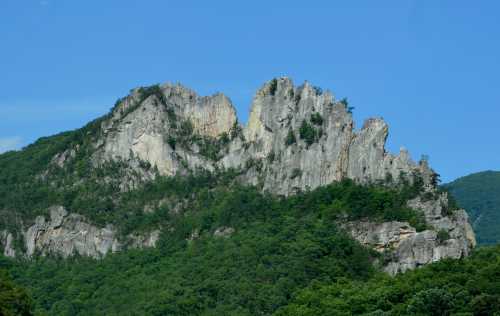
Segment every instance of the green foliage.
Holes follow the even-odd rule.
[[[270,94],[274,96],[276,92],[278,87],[278,83],[277,79],[272,79],[270,83],[269,88]]]
[[[195,133],[193,125],[190,120],[183,120],[179,126],[170,130],[168,134],[164,136],[170,147],[175,150],[179,146],[186,150],[193,150],[193,145],[196,145],[195,149],[197,153],[209,159],[216,161],[220,159],[223,153],[222,150],[228,146],[231,140],[231,139],[228,133],[223,133],[217,138],[210,137],[205,135],[200,135]],[[232,133],[239,133],[233,129],[230,134],[236,137],[238,136]],[[238,128],[239,126],[234,127]]]
[[[304,201],[305,208],[318,208],[326,216],[338,219],[346,218],[350,220],[355,220],[368,219],[379,222],[388,221],[407,221],[419,231],[426,229],[427,227],[422,213],[411,209],[406,206],[406,201],[413,196],[407,194],[410,189],[398,188],[390,188],[373,185],[359,185],[348,179],[327,186],[318,188],[310,192],[302,193],[290,198],[290,200],[300,199]]]
[[[299,131],[300,138],[306,142],[307,146],[311,146],[315,141],[316,143],[318,134],[315,128],[305,120],[304,120],[301,125]]]
[[[435,288],[423,290],[417,293],[408,301],[407,312],[411,315],[421,315],[438,316],[449,315],[451,310],[453,309],[453,304],[454,296],[449,292],[447,290]]]
[[[161,104],[166,105],[166,98],[161,89],[158,84],[146,87],[139,87],[138,92],[139,99],[125,109],[120,108],[122,118],[125,117],[136,110],[141,104],[145,100],[152,95],[154,95],[157,97]],[[119,99],[115,104],[114,109],[113,107],[112,112],[117,110],[124,99]]]
[[[167,142],[172,149],[174,150],[176,149],[176,145],[177,141],[175,137],[171,135],[170,134],[167,138]]]
[[[301,92],[298,92],[296,95],[295,93],[294,100],[297,105],[300,103],[301,99]]]
[[[313,86],[314,92],[315,90],[316,95],[322,95],[323,93],[323,91],[321,87],[317,86]]]
[[[271,151],[266,158],[269,163],[273,163],[275,161],[276,157],[276,155],[274,151]]]
[[[176,216],[166,211],[159,211],[158,218],[171,217],[162,225],[168,225],[156,249],[134,250],[110,255],[99,261],[86,258],[61,259],[40,257],[33,261],[19,262],[9,267],[18,282],[28,287],[35,300],[37,310],[52,315],[104,314],[109,315],[133,314],[148,315],[270,315],[278,308],[285,305],[294,292],[306,286],[313,280],[332,282],[341,278],[365,280],[373,274],[372,253],[336,228],[334,217],[328,215],[320,204],[329,205],[328,201],[303,194],[293,198],[280,198],[260,193],[256,188],[215,182],[224,180],[216,178],[197,178],[201,184],[163,179],[169,183],[152,185],[145,191],[135,192],[133,199],[155,200],[164,198],[165,190],[176,192],[183,201],[189,201],[182,213]],[[213,238],[214,229],[225,226],[235,228],[235,233],[229,238]],[[195,230],[199,231],[199,238],[188,242],[186,240]],[[340,199],[340,196],[331,196],[332,191],[323,193],[325,199]]]
[[[25,290],[14,284],[10,278],[4,270],[0,270],[0,315],[9,316],[26,316],[33,315],[32,311],[33,311],[31,298],[28,295]]]
[[[437,236],[437,242],[441,244],[450,239],[449,231],[442,229],[438,231]]]
[[[298,169],[300,168],[295,168],[294,170],[293,168],[291,175],[290,174],[290,179],[294,179],[301,176],[302,174],[302,170]]]
[[[154,95],[159,99],[162,104],[166,104],[166,98],[158,84],[157,84],[146,87],[140,87],[138,91],[140,96],[140,103],[149,97],[149,96]]]
[[[342,280],[332,283],[316,282],[296,294],[292,302],[287,306],[279,310],[275,315],[327,315],[440,315],[498,315],[500,308],[500,246],[495,247],[478,249],[471,257],[460,260],[446,260],[405,273],[392,278],[383,275],[379,275],[367,282]]]
[[[249,158],[245,163],[245,169],[248,170],[255,168],[257,172],[258,170],[259,172],[262,170],[263,166],[263,161],[260,159]]]
[[[478,243],[482,245],[500,243],[500,172],[490,171],[486,171],[463,177],[443,186],[450,193],[450,197],[455,198],[461,207],[465,208],[469,215],[475,232]],[[450,208],[455,209],[460,207],[451,199]]]
[[[289,146],[296,143],[296,138],[294,133],[292,129],[289,129],[289,130],[285,139],[285,142],[286,146]]]
[[[175,128],[176,126],[175,122],[176,123],[178,119],[176,113],[175,115],[175,110],[170,106],[166,108],[166,111],[168,119],[171,124],[171,126]]]
[[[206,136],[201,136],[197,135],[192,138],[193,143],[197,144],[199,148],[199,154],[211,160],[216,161],[222,158],[222,150],[227,147],[229,142],[227,137],[222,136],[218,138],[214,138]]]
[[[348,113],[352,113],[355,108],[351,106],[349,106],[349,103],[347,98],[344,98],[339,101],[340,104],[344,105]]]
[[[119,172],[119,169],[105,167],[101,168],[94,168],[91,164],[90,156],[95,152],[93,144],[101,132],[100,127],[102,122],[107,116],[90,123],[78,130],[62,133],[54,136],[41,138],[21,151],[7,153],[0,155],[0,223],[0,228],[9,226],[18,227],[19,221],[24,220],[26,225],[37,215],[41,214],[50,206],[56,204],[63,204],[80,193],[80,198],[84,197],[89,190],[106,194],[108,190],[102,190],[96,179],[101,175],[102,177],[110,175],[106,172]],[[68,158],[63,169],[51,161],[55,156],[63,153]],[[109,185],[110,189],[116,190]]]
[[[238,122],[235,122],[233,126],[230,131],[230,139],[233,140],[239,137],[243,142],[245,139],[243,134],[243,130],[241,126],[240,126]]]
[[[316,113],[318,112],[311,114],[311,119],[310,117],[311,123],[312,123],[316,125],[320,126],[322,125],[324,120],[320,113]]]
[[[183,120],[180,125],[179,132],[179,136],[184,137],[189,137],[193,135],[194,129],[192,122],[189,120]]]
[[[223,132],[219,137],[219,141],[221,144],[222,145],[227,145],[229,144],[231,140],[227,132]]]
[[[374,221],[398,220],[411,221],[418,213],[406,207],[404,191],[377,186],[362,186],[347,180],[285,198],[263,194],[256,188],[239,185],[235,180],[239,173],[231,170],[220,174],[201,172],[185,177],[159,177],[137,189],[116,195],[104,188],[92,188],[88,191],[76,191],[74,196],[68,197],[68,209],[81,211],[92,220],[112,224],[119,228],[122,235],[165,227],[157,249],[133,250],[111,255],[100,261],[76,257],[72,259],[38,258],[34,261],[14,263],[9,268],[15,279],[32,293],[38,311],[52,315],[107,314],[134,314],[149,315],[162,314],[185,315],[217,314],[268,315],[287,304],[294,293],[308,286],[314,280],[329,283],[345,279],[365,280],[375,273],[372,263],[374,254],[354,241],[336,228],[339,220],[368,219]],[[213,238],[213,232],[220,227],[233,227],[236,231],[230,238]],[[193,231],[199,231],[199,238],[187,242]],[[251,166],[258,168],[258,162],[254,161]],[[146,205],[152,212],[143,212]]]

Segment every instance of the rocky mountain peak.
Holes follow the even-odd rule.
[[[408,222],[388,222],[352,221],[340,224],[357,240],[381,252],[390,252],[394,254],[385,270],[393,274],[444,258],[467,256],[475,241],[465,212],[461,210],[449,210],[447,196],[436,189],[436,173],[429,167],[426,158],[416,164],[406,149],[402,148],[397,156],[389,153],[384,149],[390,128],[382,118],[367,118],[361,129],[356,130],[349,104],[345,99],[337,101],[332,94],[306,82],[296,87],[290,78],[275,78],[265,83],[254,96],[247,126],[240,125],[230,99],[221,93],[201,97],[194,91],[179,84],[166,84],[134,89],[128,96],[118,101],[111,113],[77,132],[85,138],[56,154],[51,160],[55,171],[74,159],[92,172],[92,167],[106,175],[106,169],[101,166],[112,166],[113,175],[98,181],[112,181],[119,194],[136,188],[158,176],[186,175],[202,169],[208,171],[233,169],[237,181],[255,186],[262,191],[285,196],[313,189],[348,178],[360,184],[376,184],[418,190],[406,205],[425,217],[426,229],[420,232]],[[54,206],[43,216],[37,216],[30,227],[22,228],[28,256],[53,252],[67,256],[76,253],[99,258],[124,246],[139,247],[155,246],[160,230],[118,237],[116,229],[108,225],[97,227],[85,217],[59,206]],[[11,256],[17,255],[12,247],[14,238],[11,231],[0,231],[0,242],[4,247],[4,253]],[[230,237],[233,228],[225,227],[215,235]]]
[[[403,176],[411,180],[418,173],[428,183],[433,172],[427,165],[414,163],[405,150],[397,156],[386,153],[385,145],[388,134],[388,126],[380,117],[366,120],[361,130],[355,131],[351,110],[346,100],[336,101],[332,94],[307,82],[296,87],[291,79],[284,77],[269,80],[257,91],[253,99],[248,123],[244,128],[238,124],[236,112],[229,98],[220,93],[209,96],[199,96],[193,91],[179,84],[170,84],[134,89],[129,96],[121,100],[112,112],[112,117],[103,124],[104,135],[98,142],[95,162],[117,159],[128,161],[135,167],[138,161],[144,161],[153,166],[163,175],[172,175],[200,168],[208,170],[231,168],[242,169],[244,182],[262,186],[264,190],[287,195],[299,190],[312,189],[346,177],[361,182],[385,181],[388,177],[396,181]]]

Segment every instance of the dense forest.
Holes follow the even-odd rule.
[[[486,171],[465,176],[445,185],[445,187],[468,212],[475,231],[477,240],[479,244],[495,244],[500,243],[500,172],[490,171]]]
[[[394,277],[378,274],[366,282],[361,281],[341,280],[327,284],[320,282],[314,282],[309,286],[295,294],[290,304],[278,311],[276,315],[299,315],[303,316],[322,315],[427,315],[431,316],[454,315],[478,315],[491,316],[500,315],[500,246],[478,248],[469,258],[458,260],[444,260]]]
[[[397,220],[411,221],[419,229],[426,229],[425,220],[415,211],[406,207],[405,201],[420,192],[419,183],[396,187],[362,186],[347,180],[285,198],[264,194],[254,187],[239,185],[234,180],[238,173],[202,173],[186,177],[158,178],[142,187],[124,194],[117,205],[123,211],[110,217],[124,231],[157,225],[163,232],[157,247],[150,249],[133,249],[109,255],[101,260],[79,257],[63,259],[56,256],[38,257],[30,260],[1,258],[0,265],[19,286],[24,287],[32,301],[19,292],[19,302],[7,303],[17,308],[25,308],[39,315],[323,315],[458,315],[492,315],[499,303],[500,249],[480,249],[470,258],[457,261],[449,260],[392,278],[382,273],[379,268],[386,259],[383,254],[365,248],[344,233],[339,225],[343,220],[369,218],[376,221]],[[169,201],[183,201],[184,211],[176,214],[170,206],[159,203],[168,197]],[[146,214],[142,210],[148,202],[156,211]]]
[[[62,205],[70,212],[80,214],[97,227],[112,224],[121,237],[158,229],[162,232],[155,248],[131,249],[111,254],[100,260],[77,256],[65,259],[56,255],[10,258],[0,257],[0,315],[361,315],[494,315],[500,308],[500,248],[477,249],[472,257],[455,261],[447,260],[393,278],[383,273],[381,268],[390,260],[390,252],[376,252],[353,240],[341,227],[346,221],[369,220],[373,222],[406,221],[419,231],[430,228],[421,212],[407,207],[407,201],[419,195],[426,199],[431,192],[423,193],[423,180],[416,175],[410,182],[404,176],[396,183],[390,179],[383,183],[360,185],[348,179],[312,190],[300,191],[289,197],[267,194],[258,187],[243,185],[238,179],[246,170],[235,169],[208,171],[196,170],[174,177],[164,177],[145,163],[136,170],[119,160],[99,165],[92,165],[93,143],[100,135],[99,127],[104,116],[81,129],[41,139],[21,151],[0,154],[0,227],[14,234],[16,247],[23,247],[21,227],[30,225],[38,215],[46,215],[49,206]],[[305,124],[298,136],[313,141],[318,133]],[[53,160],[62,153],[69,153],[74,148],[79,148],[62,167]],[[207,153],[217,153],[218,142],[203,142]],[[451,215],[456,206],[452,204],[447,211]],[[322,117],[312,117],[311,122],[319,122]],[[179,145],[183,138],[177,138],[174,143]],[[124,189],[123,182],[133,184]]]
[[[364,248],[341,231],[336,224],[340,219],[372,218],[376,220],[398,219],[414,222],[417,227],[425,228],[425,221],[414,211],[404,206],[407,197],[418,192],[414,185],[396,189],[373,186],[360,186],[348,180],[286,198],[263,194],[256,188],[231,183],[232,175],[206,174],[188,177],[159,178],[140,189],[127,193],[123,198],[122,229],[168,225],[156,249],[132,250],[108,256],[101,261],[77,257],[66,260],[55,258],[40,258],[30,261],[15,263],[5,259],[2,265],[10,271],[17,282],[27,287],[32,294],[37,311],[63,315],[88,314],[165,314],[185,315],[210,314],[216,315],[237,313],[243,315],[271,314],[287,303],[295,291],[305,287],[312,281],[332,282],[340,278],[365,281],[375,273],[374,261],[384,261],[381,255]],[[166,198],[185,201],[188,210],[175,216],[167,206],[160,206],[150,215],[131,211],[147,202],[160,201]],[[221,227],[231,228],[235,232],[230,236],[214,236],[214,232]]]
[[[32,315],[33,311],[33,307],[31,299],[23,288],[13,282],[6,271],[0,269],[0,315],[7,316],[27,316]]]
[[[316,223],[314,228],[301,226],[314,224],[309,219],[293,226],[290,218],[290,228],[274,236],[269,235],[277,226],[269,224],[259,229],[254,228],[230,238],[211,238],[207,236],[188,242],[176,249],[165,244],[158,249],[136,250],[111,255],[101,261],[77,257],[67,260],[56,258],[39,258],[33,261],[18,262],[4,258],[0,259],[0,268],[8,270],[17,282],[25,287],[34,300],[34,305],[24,292],[3,277],[0,282],[0,310],[6,315],[90,315],[293,315],[300,316],[327,315],[466,315],[491,316],[500,315],[500,246],[477,249],[471,257],[459,260],[445,260],[393,277],[378,272],[370,263],[374,255],[340,233]]]

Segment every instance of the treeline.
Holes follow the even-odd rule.
[[[379,274],[367,282],[354,281],[345,279],[332,283],[314,282],[307,288],[300,291],[296,294],[289,305],[279,310],[276,314],[280,316],[339,315],[412,315],[444,316],[449,315],[491,316],[500,315],[500,246],[477,249],[469,258],[458,260],[444,260],[416,270],[401,274],[393,278],[386,275]]]
[[[9,270],[15,280],[27,288],[34,299],[37,312],[54,315],[269,315],[287,303],[296,291],[307,286],[312,281],[334,282],[340,278],[367,280],[376,272],[371,262],[378,255],[366,249],[339,230],[326,210],[310,209],[310,201],[297,197],[292,200],[283,200],[259,193],[256,189],[249,187],[239,187],[231,189],[217,188],[200,192],[196,208],[177,217],[172,216],[156,249],[132,250],[110,255],[99,261],[78,257],[66,260],[55,258],[37,258],[32,261],[18,262],[5,259],[0,265]],[[229,226],[235,230],[230,236],[214,236],[215,229]]]

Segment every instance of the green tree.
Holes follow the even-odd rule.
[[[19,287],[12,282],[5,271],[0,270],[0,315],[11,316],[25,316],[32,315],[32,304],[31,300],[25,291],[25,290]]]

